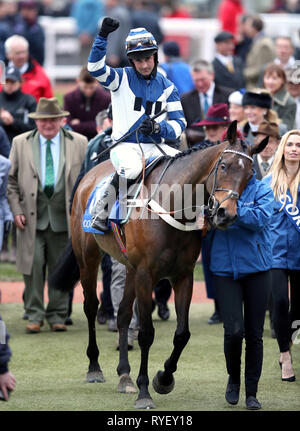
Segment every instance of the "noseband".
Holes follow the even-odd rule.
[[[208,219],[213,218],[216,214],[218,209],[222,203],[228,199],[232,199],[237,200],[239,199],[239,193],[230,189],[219,187],[216,186],[218,169],[223,157],[224,153],[232,153],[244,157],[248,159],[253,163],[253,158],[245,153],[235,150],[228,149],[223,151],[217,162],[212,170],[209,174],[205,182],[206,183],[211,175],[214,175],[213,180],[213,186],[208,200],[208,204],[206,208],[206,214],[208,217]],[[228,193],[226,197],[220,202],[217,201],[214,195],[215,191],[227,191]]]

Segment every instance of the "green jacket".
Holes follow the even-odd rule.
[[[288,92],[284,86],[273,95],[273,108],[275,112],[276,112],[278,116],[287,127],[288,130],[292,130],[294,126],[297,107],[296,102]]]

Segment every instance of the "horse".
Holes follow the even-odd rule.
[[[152,383],[154,390],[161,394],[167,394],[173,390],[175,383],[174,376],[180,356],[190,337],[189,326],[189,309],[192,296],[194,267],[200,253],[203,230],[194,230],[186,231],[175,229],[159,217],[153,218],[140,218],[141,208],[133,208],[129,221],[122,228],[126,244],[126,256],[121,250],[112,232],[97,234],[83,232],[82,221],[90,194],[101,179],[115,171],[109,160],[96,166],[84,176],[79,184],[74,198],[71,215],[71,246],[61,258],[51,281],[58,288],[65,290],[72,288],[80,278],[84,295],[84,311],[88,321],[89,339],[87,350],[89,366],[86,378],[88,382],[104,382],[105,378],[98,362],[99,352],[96,340],[95,322],[98,306],[98,300],[96,292],[98,267],[105,251],[126,266],[126,280],[123,297],[118,310],[117,323],[119,334],[119,360],[117,371],[119,377],[118,392],[125,393],[138,392],[130,376],[127,333],[132,314],[133,303],[136,297],[138,306],[140,323],[138,341],[141,352],[140,368],[136,382],[139,392],[134,407],[138,409],[149,409],[156,408],[149,392],[148,361],[149,351],[154,339],[154,329],[152,321],[152,291],[158,281],[165,278],[169,280],[173,288],[177,322],[176,329],[173,340],[173,351],[164,364],[164,370],[157,372]],[[163,182],[169,186],[191,184],[194,193],[197,184],[204,184],[207,195],[207,216],[213,228],[225,229],[235,221],[237,201],[252,174],[252,155],[263,150],[267,144],[268,138],[250,147],[248,143],[237,137],[236,121],[229,125],[225,142],[204,149],[194,148],[186,150],[172,158],[165,156],[144,181],[146,188],[158,183],[163,175]],[[183,217],[181,223],[186,224],[187,220]]]

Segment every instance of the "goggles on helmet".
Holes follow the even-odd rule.
[[[153,39],[148,37],[143,37],[141,38],[133,39],[126,42],[126,51],[131,50],[139,47],[144,48],[155,48],[157,47]]]

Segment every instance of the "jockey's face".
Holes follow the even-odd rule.
[[[154,54],[146,57],[138,59],[132,59],[133,65],[134,63],[135,68],[139,73],[145,77],[150,76],[150,75],[153,70],[155,66]]]

